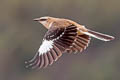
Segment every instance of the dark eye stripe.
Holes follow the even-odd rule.
[[[40,19],[40,21],[46,21],[48,19]]]

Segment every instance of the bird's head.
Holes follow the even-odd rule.
[[[46,17],[35,18],[34,21],[37,21],[43,25],[48,29],[49,29],[50,25],[56,18],[45,16]]]

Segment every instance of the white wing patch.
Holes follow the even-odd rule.
[[[38,51],[39,51],[39,57],[42,53],[43,54],[47,52],[50,51],[51,48],[53,48],[53,40],[47,41],[49,40],[44,40]]]

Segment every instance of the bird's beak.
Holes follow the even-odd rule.
[[[39,21],[41,19],[39,18],[36,18],[32,20],[36,21]]]

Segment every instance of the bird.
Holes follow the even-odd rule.
[[[48,16],[44,16],[44,17],[37,18],[33,19],[33,20],[38,22],[42,24],[48,30],[43,38],[43,39],[42,43],[40,47],[33,58],[27,61],[25,61],[26,65],[27,68],[36,69],[46,68],[47,66],[51,65],[56,61],[63,55],[61,54],[68,53],[79,53],[86,49],[90,43],[91,37],[104,41],[110,41],[114,39],[114,37],[109,35],[108,35],[98,32],[88,29],[83,25],[81,25],[74,21],[68,19],[62,18],[57,18]]]

